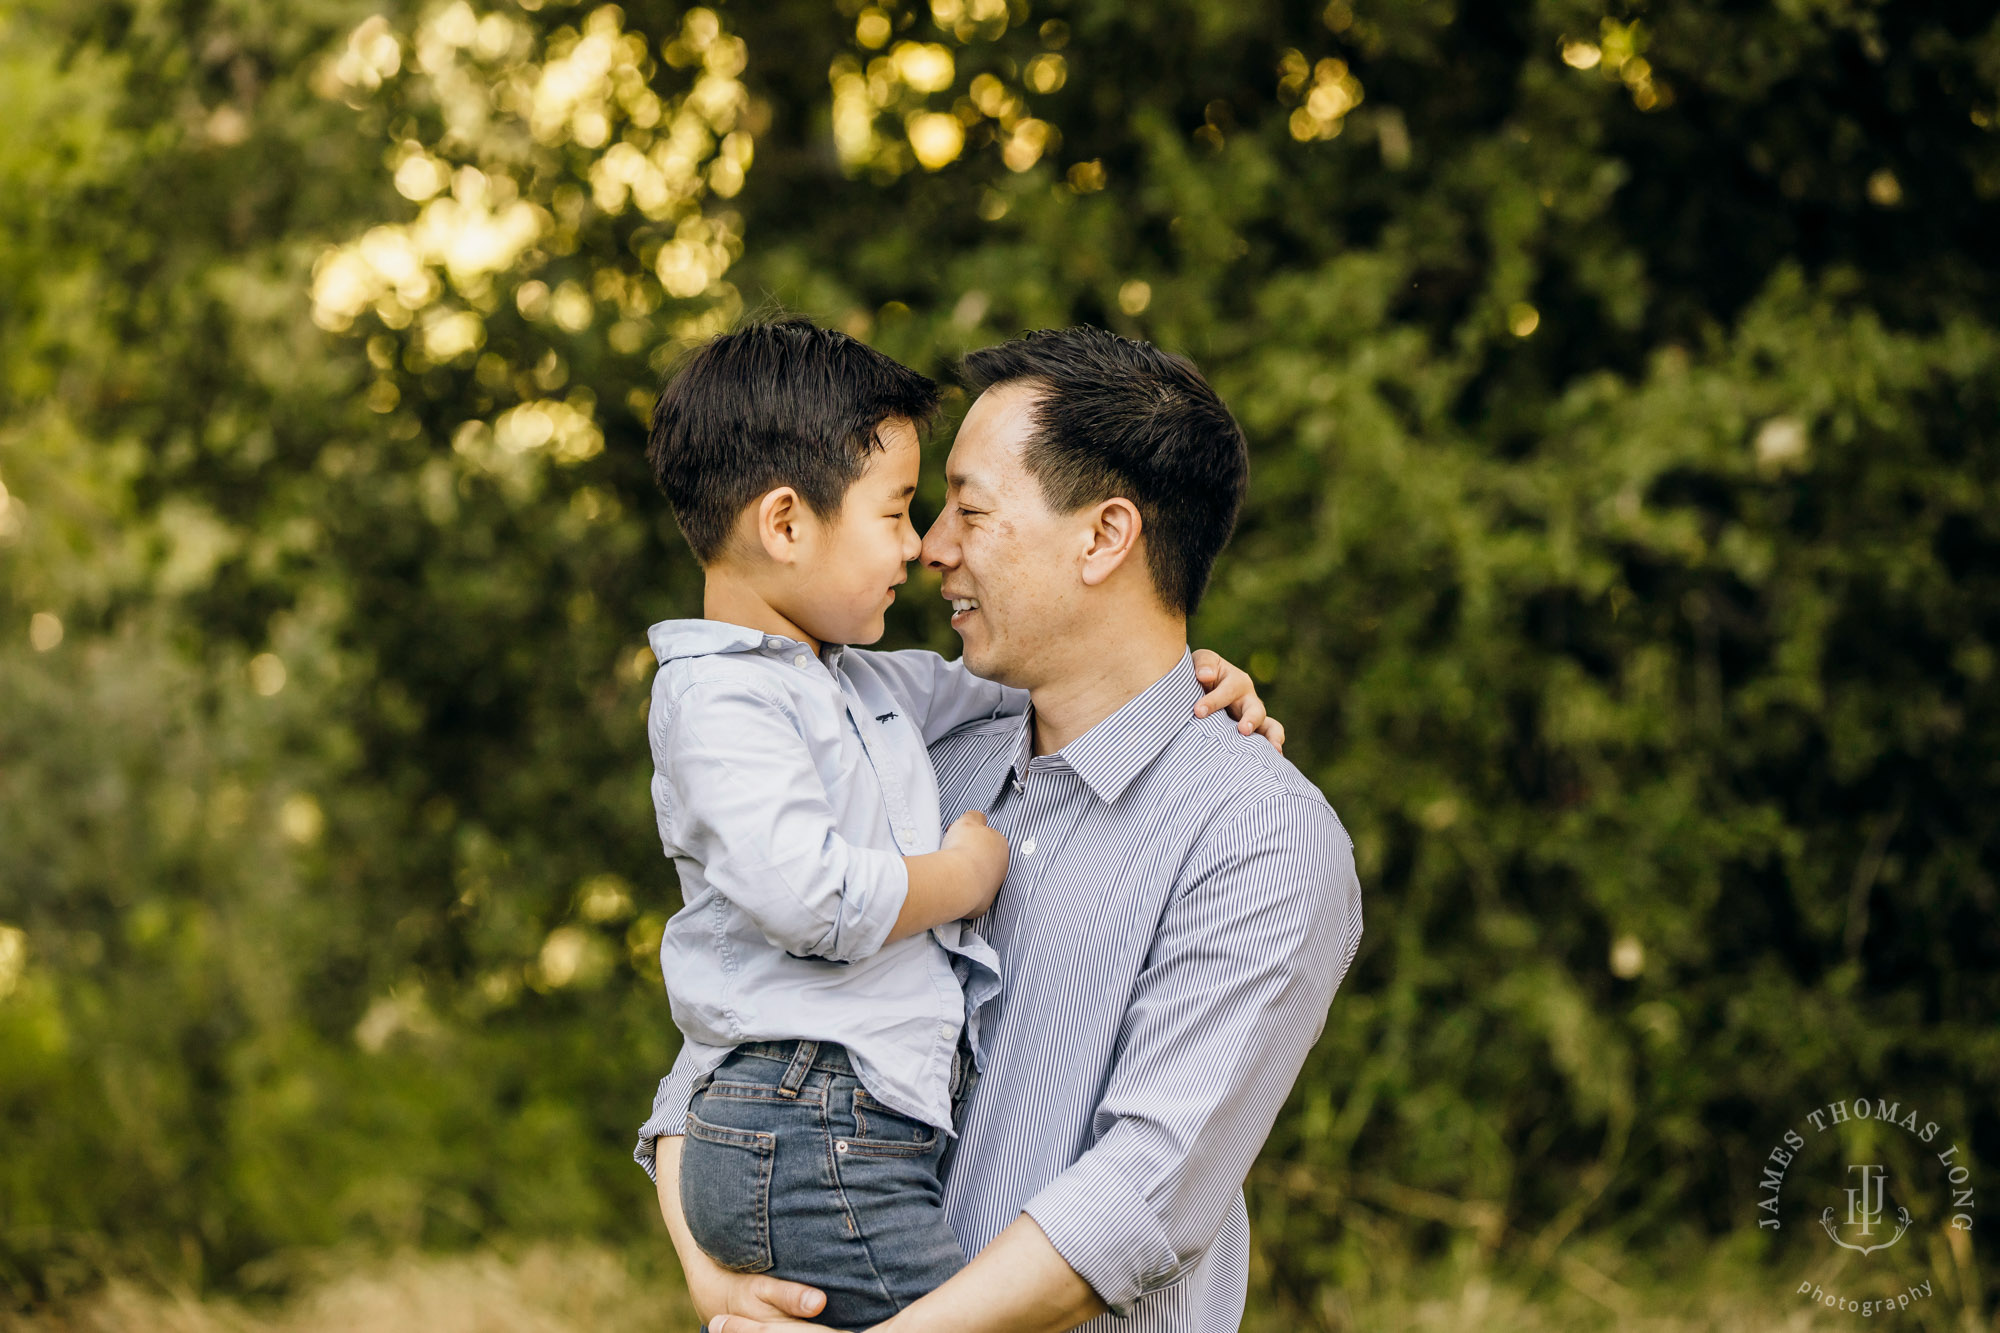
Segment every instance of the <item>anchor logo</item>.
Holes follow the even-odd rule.
[[[1897,1210],[1899,1221],[1892,1236],[1877,1243],[1867,1243],[1875,1238],[1877,1228],[1885,1225],[1887,1171],[1881,1164],[1849,1165],[1849,1173],[1860,1177],[1860,1184],[1845,1191],[1847,1198],[1847,1216],[1844,1224],[1835,1225],[1831,1206],[1825,1209],[1820,1220],[1824,1229],[1836,1245],[1865,1255],[1889,1248],[1898,1242],[1914,1221],[1907,1209],[1899,1206]],[[1855,1242],[1843,1238],[1843,1232],[1850,1232],[1858,1238]]]

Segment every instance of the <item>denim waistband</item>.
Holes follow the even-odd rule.
[[[731,1055],[746,1055],[790,1066],[797,1056],[801,1046],[810,1044],[816,1047],[809,1066],[810,1070],[838,1076],[859,1077],[845,1046],[831,1042],[810,1043],[799,1040],[746,1042],[734,1048]],[[973,1060],[962,1034],[959,1045],[953,1053],[948,1093],[955,1099],[968,1091],[973,1072]]]
[[[841,1044],[830,1042],[819,1042],[810,1066],[814,1070],[837,1075],[856,1076],[856,1071],[846,1050]],[[748,1042],[735,1047],[732,1054],[748,1055],[788,1064],[794,1059],[802,1042],[796,1040]]]

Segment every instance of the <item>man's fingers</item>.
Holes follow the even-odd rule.
[[[825,1304],[825,1297],[820,1291],[804,1284],[763,1276],[754,1283],[752,1288],[754,1296],[776,1310],[807,1317],[818,1314]]]

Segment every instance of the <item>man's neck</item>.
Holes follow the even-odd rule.
[[[1037,755],[1048,755],[1065,747],[1172,671],[1188,651],[1185,620],[1149,617],[1147,624],[1093,633],[1070,670],[1031,689],[1035,727],[1034,750]]]
[[[772,605],[752,582],[725,564],[705,569],[703,617],[797,640],[809,646],[816,655],[821,649],[821,643]]]

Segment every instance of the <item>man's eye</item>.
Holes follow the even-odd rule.
[[[978,516],[984,512],[976,510],[961,505],[957,507],[957,511],[961,516],[968,517],[973,517]]]

